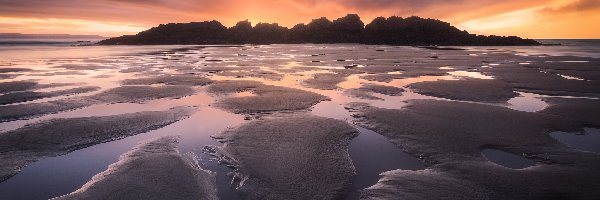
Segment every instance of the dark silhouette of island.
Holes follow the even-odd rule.
[[[376,18],[370,23],[366,25],[362,22],[359,16],[355,14],[348,14],[347,16],[331,21],[324,17],[312,20],[309,24],[298,24],[291,28],[283,27],[275,23],[258,23],[254,27],[247,20],[238,22],[235,26],[228,28],[216,21],[162,24],[134,35],[127,35],[103,40],[98,44],[107,45],[155,45],[178,44],[197,44],[201,45],[222,44],[285,44],[308,43],[350,43],[396,45],[409,45],[413,46],[424,45],[469,46],[490,46],[541,45],[538,41],[512,36],[498,36],[492,35],[488,36],[471,34],[466,31],[462,31],[446,22],[434,19],[427,19],[414,16],[406,18],[394,16],[388,18],[380,17]]]

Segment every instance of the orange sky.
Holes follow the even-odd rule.
[[[92,34],[111,36],[135,33],[161,23],[200,21],[216,19],[228,27],[238,21],[247,19],[253,22],[274,22],[290,27],[298,23],[308,23],[311,19],[323,16],[333,19],[343,16],[348,13],[358,13],[366,24],[375,17],[396,15],[405,17],[413,15],[444,20],[470,32],[480,34],[515,35],[530,38],[600,38],[600,0],[331,0],[327,1],[307,0],[257,0],[253,1],[243,0],[0,0],[0,32]]]

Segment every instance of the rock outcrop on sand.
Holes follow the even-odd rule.
[[[378,17],[365,26],[357,14],[348,14],[347,16],[331,21],[324,17],[312,20],[309,24],[298,24],[291,28],[282,27],[277,24],[259,23],[254,27],[247,21],[238,22],[235,26],[228,28],[217,21],[163,24],[134,35],[127,35],[101,41],[100,44],[109,45],[139,45],[162,44],[263,44],[304,43],[351,43],[374,44],[403,45],[541,45],[536,40],[524,39],[514,36],[507,37],[501,36],[487,36],[471,34],[466,31],[462,31],[448,23],[438,20],[421,18],[416,16],[405,18],[394,16],[388,18]]]
[[[238,189],[242,192],[246,199],[339,199],[343,198],[348,189],[355,171],[348,154],[347,149],[350,139],[358,134],[357,130],[343,121],[303,114],[290,114],[292,115],[273,116],[260,120],[256,120],[225,132],[216,137],[226,144],[215,153],[236,169],[236,177],[239,182]]]
[[[155,200],[169,199],[178,200],[191,199],[214,200],[218,199],[217,194],[215,175],[208,171],[203,170],[198,164],[196,157],[192,152],[181,155],[177,149],[178,138],[174,136],[166,136],[160,138],[148,141],[139,145],[121,156],[118,162],[111,165],[107,170],[96,175],[87,183],[79,189],[69,194],[53,199],[57,200],[94,199],[100,200],[123,199],[142,199]]]
[[[119,139],[129,136],[138,134],[163,127],[185,118],[195,112],[196,108],[184,107],[178,107],[164,111],[150,111],[127,114],[108,116],[76,118],[69,118],[53,119],[30,124],[18,129],[0,134],[0,176],[0,181],[3,181],[19,172],[20,168],[28,164],[46,157],[52,157],[66,154],[73,151],[97,144]]]

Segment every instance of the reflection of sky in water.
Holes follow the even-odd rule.
[[[600,153],[600,129],[585,128],[583,133],[571,133],[563,132],[559,131],[550,133],[550,136],[562,143],[573,148],[583,151],[587,151],[591,152]]]
[[[465,77],[480,79],[495,79],[491,76],[484,75],[480,72],[464,71],[452,71],[447,73],[450,74],[454,76]]]
[[[100,144],[73,152],[63,156],[48,158],[34,163],[26,167],[23,171],[12,178],[0,184],[0,194],[3,194],[3,198],[12,199],[44,199],[72,192],[86,182],[94,175],[106,169],[109,164],[116,162],[119,156],[133,147],[140,141],[166,135],[181,135],[179,150],[183,153],[191,151],[196,153],[203,161],[200,162],[203,167],[224,175],[230,171],[224,166],[220,166],[213,162],[207,162],[211,156],[202,153],[203,145],[221,145],[210,137],[228,128],[239,124],[243,122],[243,117],[206,106],[202,106],[192,117],[175,123],[163,128],[112,142]],[[227,192],[229,181],[226,176],[218,176],[219,192]],[[118,110],[128,107],[116,105],[115,107],[108,107],[98,110]],[[88,110],[87,114],[97,114]],[[31,189],[37,191],[32,193]]]
[[[519,92],[520,95],[509,100],[508,101],[509,106],[508,107],[514,110],[529,112],[537,112],[542,110],[546,108],[546,107],[550,105],[539,98],[543,96],[530,93]]]
[[[525,168],[530,167],[536,164],[536,162],[525,158],[523,157],[508,153],[500,150],[494,149],[485,149],[481,150],[482,155],[490,161],[502,166],[513,169],[521,169]]]
[[[572,76],[565,75],[559,74],[558,75],[566,79],[573,80],[575,80],[584,81],[585,79],[580,78]]]
[[[412,170],[417,170],[425,168],[419,160],[412,156],[402,151],[385,137],[373,131],[354,125],[361,133],[351,141],[349,147],[349,154],[358,173],[354,179],[353,186],[354,190],[359,190],[368,187],[377,183],[379,177],[373,175],[388,171],[397,169]],[[326,101],[320,103],[313,107],[311,113],[320,116],[342,120],[350,122],[353,118],[348,110],[344,109],[342,104],[337,103],[333,101]],[[348,198],[353,199],[358,199],[359,195],[357,192],[351,192]]]
[[[486,50],[490,47],[468,47],[469,50],[476,51],[483,51],[499,53],[515,53],[518,55],[523,55],[528,56],[535,55],[544,56],[548,55],[553,56],[568,56],[591,57],[600,58],[600,54],[598,54],[600,46],[593,43],[596,42],[596,44],[598,40],[594,40],[593,42],[587,42],[592,45],[583,45],[579,44],[573,45],[549,46],[521,46],[499,47],[494,47],[494,50]],[[553,41],[549,43],[556,43],[556,41]]]

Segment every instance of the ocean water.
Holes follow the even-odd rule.
[[[365,67],[361,64],[394,66],[395,53],[406,55],[423,50],[414,47],[373,46],[367,45],[315,45],[311,44],[289,45],[249,45],[221,47],[172,45],[150,46],[109,46],[81,45],[89,43],[69,40],[33,41],[0,41],[0,68],[29,68],[34,71],[12,73],[15,77],[0,80],[2,82],[34,80],[42,84],[63,83],[80,85],[99,86],[104,90],[117,87],[122,80],[150,76],[149,74],[169,74],[196,73],[205,67],[252,67],[252,70],[277,74],[282,78],[224,75],[205,73],[212,80],[254,80],[265,84],[305,90],[327,96],[331,100],[318,103],[308,112],[314,115],[347,121],[362,134],[351,141],[348,152],[358,173],[348,199],[357,199],[358,191],[376,183],[380,173],[394,169],[415,170],[423,169],[427,166],[418,159],[419,155],[411,155],[379,133],[353,123],[355,117],[343,106],[349,103],[359,102],[386,109],[403,109],[407,101],[423,99],[450,100],[417,93],[408,88],[409,84],[428,81],[457,80],[462,78],[489,79],[495,78],[478,72],[467,72],[457,66],[439,67],[448,73],[442,76],[422,76],[407,78],[398,78],[388,82],[369,81],[363,74],[350,75],[334,90],[314,89],[301,83],[317,73],[331,73],[355,62],[358,68]],[[17,129],[31,123],[49,119],[112,115],[153,110],[163,110],[178,106],[196,106],[200,110],[189,118],[160,129],[115,141],[96,145],[61,156],[42,159],[23,168],[22,172],[0,184],[0,199],[45,199],[67,194],[79,188],[94,175],[106,169],[108,165],[117,161],[119,156],[141,141],[165,135],[177,134],[182,136],[180,147],[181,152],[194,152],[200,156],[202,168],[217,172],[218,195],[223,199],[240,199],[231,183],[230,169],[215,162],[210,155],[203,154],[202,150],[205,145],[222,145],[210,137],[228,129],[246,123],[245,116],[211,106],[222,97],[208,93],[204,87],[194,87],[198,93],[179,99],[158,99],[139,104],[131,103],[101,104],[39,117],[32,119],[0,123],[0,133]],[[546,44],[563,44],[559,46],[509,47],[464,47],[472,54],[460,55],[454,51],[449,51],[447,55],[466,60],[471,56],[499,54],[538,56],[565,56],[600,57],[600,40],[539,40]],[[548,105],[540,100],[546,96],[521,92],[521,96],[493,105],[526,112],[539,112]],[[375,99],[363,99],[349,95],[345,91],[359,88],[366,83],[403,88],[404,92],[399,96],[372,94]],[[62,65],[103,66],[98,69],[62,69]],[[69,97],[61,97],[41,99],[23,103],[45,102]],[[315,56],[315,50],[327,51],[327,56]],[[400,72],[380,72],[393,76]],[[84,97],[94,92],[75,95]],[[236,96],[254,95],[243,92]],[[125,71],[138,68],[143,70],[130,72]],[[499,156],[505,161],[512,158]],[[386,50],[376,52],[371,49]],[[337,61],[343,58],[344,62]]]

